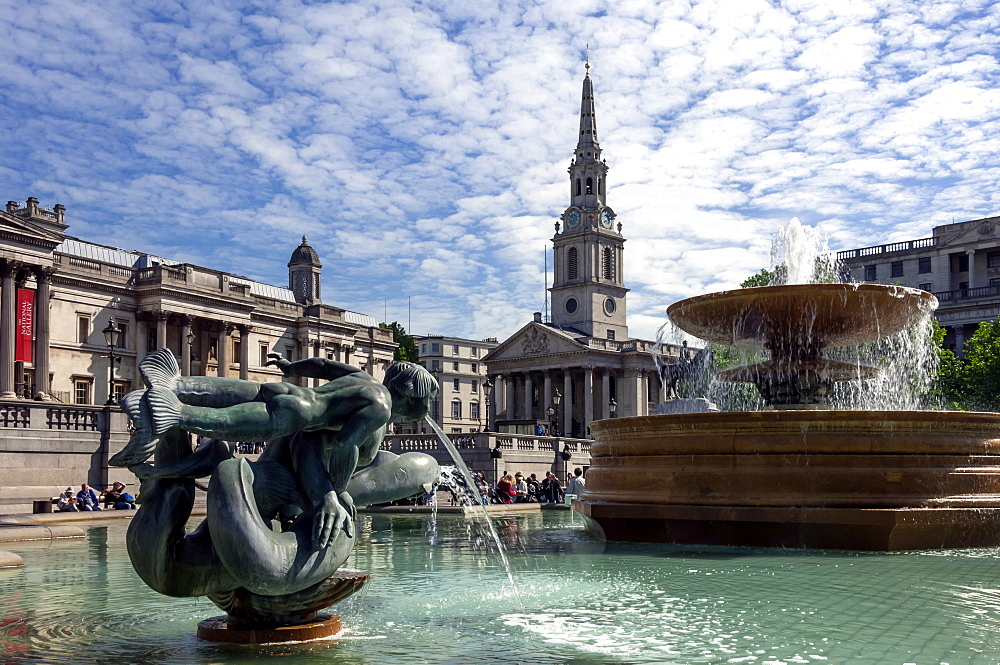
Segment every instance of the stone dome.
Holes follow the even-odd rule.
[[[308,265],[321,267],[321,263],[318,255],[314,249],[308,244],[306,236],[303,236],[301,245],[296,248],[291,256],[288,267],[296,265]]]

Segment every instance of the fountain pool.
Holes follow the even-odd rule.
[[[665,664],[722,663],[781,664],[826,663],[987,665],[1000,662],[1000,548],[893,554],[601,543],[587,537],[578,514],[545,510],[542,514],[500,520],[521,597],[517,601],[496,558],[481,551],[474,523],[457,516],[362,516],[360,541],[346,565],[377,572],[366,591],[336,606],[350,632],[339,640],[276,646],[249,647],[201,642],[193,635],[196,620],[219,613],[209,600],[160,596],[139,581],[124,550],[125,524],[90,528],[84,540],[4,545],[25,558],[25,570],[0,572],[0,652],[8,663],[243,663],[274,655],[286,663],[484,663]]]

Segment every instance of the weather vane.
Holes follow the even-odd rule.
[[[589,41],[585,46],[585,70],[586,68],[588,75],[589,73],[589,67],[590,69],[589,60]]]

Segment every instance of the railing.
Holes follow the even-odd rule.
[[[895,243],[893,243],[877,246],[854,249],[837,252],[836,256],[838,260],[845,260],[877,255],[886,253],[890,253],[934,247],[936,243],[936,238],[932,237],[915,240]]]
[[[68,407],[48,408],[47,419],[48,429],[61,430],[98,431],[98,411]]]
[[[458,449],[488,451],[498,447],[504,451],[533,452],[544,452],[553,453],[567,449],[571,452],[589,454],[591,441],[587,439],[571,439],[559,437],[548,437],[490,432],[486,433],[452,434],[448,436]],[[418,451],[422,452],[442,450],[443,446],[435,434],[389,434],[384,437],[380,449],[398,453]]]
[[[941,292],[935,292],[933,295],[937,298],[940,303],[944,303],[987,298],[995,298],[1000,297],[1000,287],[994,286],[986,286]]]
[[[12,405],[0,407],[0,426],[4,427],[21,428],[28,428],[30,421],[29,409],[25,406]]]

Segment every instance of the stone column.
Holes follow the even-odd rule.
[[[968,274],[968,280],[969,288],[975,288],[977,285],[975,279],[975,270],[974,266],[975,256],[975,250],[967,250],[966,253],[968,260],[969,267]]]
[[[249,376],[250,352],[250,334],[252,330],[251,326],[244,324],[237,325],[239,331],[241,344],[240,349],[240,363],[239,378],[243,380],[248,380]]]
[[[505,419],[510,420],[515,418],[516,411],[515,406],[516,392],[513,374],[508,374],[504,376]]]
[[[955,352],[958,357],[964,357],[964,346],[966,341],[965,336],[965,325],[958,325],[953,327],[955,338]]]
[[[137,313],[135,318],[136,336],[136,368],[147,354],[148,325],[146,321],[141,318],[143,314]]]
[[[188,339],[188,335],[192,333],[192,325],[193,319],[188,315],[181,315],[181,338],[180,342],[181,350],[181,375],[186,376],[191,376],[192,346]]]
[[[586,429],[594,419],[594,396],[593,392],[594,384],[593,377],[594,369],[591,365],[584,368],[584,382],[583,386],[584,398],[584,421],[583,425],[584,430],[583,435],[584,437],[588,436]]]
[[[529,420],[533,419],[533,389],[534,391],[533,381],[530,372],[526,372],[524,379],[524,394],[523,399],[525,419]]]
[[[217,374],[220,378],[228,376],[229,362],[229,338],[232,328],[232,324],[226,322],[222,322],[218,343],[218,365]]]
[[[17,396],[14,389],[14,371],[16,319],[15,313],[16,305],[16,288],[15,279],[22,266],[21,262],[7,261],[3,267],[2,276],[2,293],[0,293],[0,399],[15,399]]]
[[[563,405],[560,421],[559,429],[563,436],[571,437],[575,435],[572,430],[573,408],[573,399],[571,373],[568,367],[564,373],[564,379],[562,405]]]
[[[56,272],[56,268],[36,268],[35,273],[37,287],[34,312],[35,322],[34,358],[36,399],[49,400],[50,346],[50,291],[52,275]]]
[[[610,400],[611,396],[610,385],[611,372],[610,369],[605,369],[602,373],[602,404],[600,410],[603,419],[607,419],[611,417],[610,410]]]
[[[157,350],[167,348],[167,321],[169,317],[169,313],[164,311],[158,311],[154,313],[157,324],[157,329],[156,340]]]
[[[551,370],[544,370],[543,375],[543,400],[540,407],[544,414],[552,404],[552,389]]]

